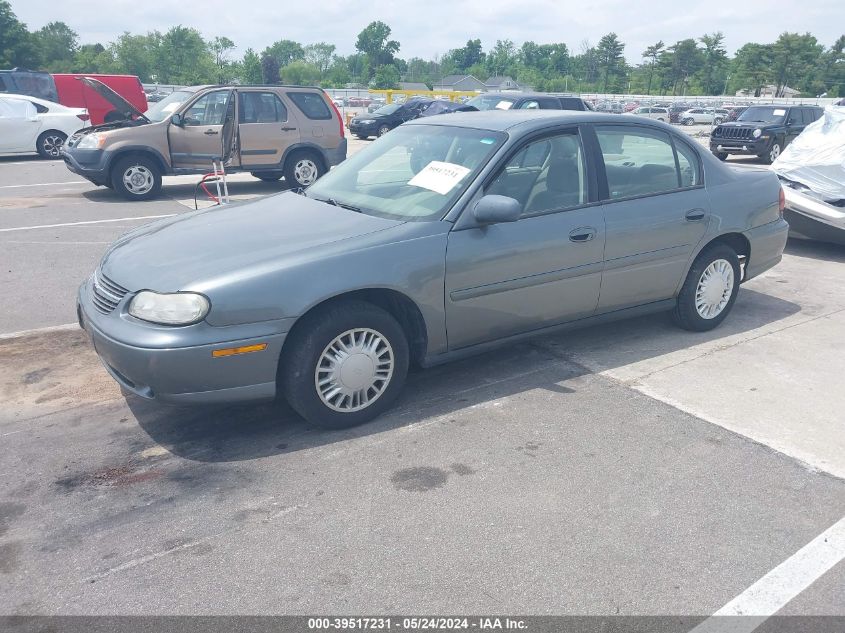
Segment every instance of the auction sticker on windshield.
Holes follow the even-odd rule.
[[[513,105],[512,101],[502,100],[494,107],[497,109],[506,110],[510,109]]]
[[[463,178],[468,174],[471,170],[461,165],[438,161],[431,161],[407,183],[410,185],[420,187],[430,190],[442,195],[446,195]]]
[[[786,111],[785,109],[775,109],[773,112],[774,116],[781,116],[785,115]]]

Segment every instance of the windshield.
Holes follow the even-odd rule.
[[[193,91],[182,90],[175,91],[154,105],[145,112],[145,116],[152,122],[157,122],[162,121],[174,112],[191,97],[195,94]]]
[[[755,106],[747,108],[737,119],[737,121],[771,123],[776,123],[781,122],[786,114],[786,108],[775,106]]]
[[[511,98],[492,95],[483,95],[476,97],[467,102],[467,105],[471,105],[479,110],[488,110],[497,109],[506,110],[511,109],[516,101],[516,98]]]
[[[401,105],[395,104],[390,104],[381,107],[375,110],[372,114],[388,115],[392,114],[401,108]]]
[[[507,137],[501,133],[447,126],[413,125],[395,129],[340,164],[306,190],[307,196],[375,216],[408,221],[428,221],[441,219]]]

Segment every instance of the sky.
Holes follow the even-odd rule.
[[[259,52],[267,45],[284,38],[306,44],[323,41],[337,45],[337,54],[352,54],[357,35],[370,21],[382,20],[392,28],[391,38],[400,41],[399,57],[432,59],[479,37],[485,51],[493,47],[497,39],[512,39],[518,46],[527,39],[540,43],[565,42],[573,53],[580,53],[583,41],[595,45],[603,34],[614,31],[626,45],[625,55],[630,63],[640,63],[644,48],[662,39],[666,44],[716,31],[725,33],[725,44],[730,54],[746,42],[772,43],[782,31],[811,32],[827,47],[845,32],[845,0],[723,0],[708,2],[695,0],[509,0],[330,0],[288,3],[283,0],[170,0],[10,0],[14,12],[32,31],[51,21],[64,21],[80,35],[80,43],[100,43],[106,45],[124,31],[136,33],[166,29],[179,24],[196,28],[208,39],[224,35],[236,42],[238,55],[251,46]]]

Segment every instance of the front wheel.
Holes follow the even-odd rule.
[[[42,133],[38,138],[36,142],[36,150],[41,157],[50,159],[59,158],[61,155],[61,151],[67,137],[65,134],[59,131],[52,130]]]
[[[409,359],[407,339],[399,323],[386,311],[370,303],[359,301],[348,301],[320,309],[298,328],[285,346],[279,368],[279,386],[292,408],[313,425],[329,429],[349,428],[371,420],[389,408],[401,392],[407,374]]]
[[[767,164],[772,164],[780,155],[782,150],[782,146],[778,141],[774,141],[770,149],[759,157]]]
[[[682,328],[693,331],[706,331],[717,327],[726,317],[735,302],[741,278],[741,271],[737,254],[733,249],[724,244],[715,244],[704,249],[694,261],[679,295],[673,313],[674,320]]]
[[[135,155],[118,159],[111,171],[111,180],[114,190],[129,200],[138,201],[152,199],[159,194],[162,184],[162,172],[156,161],[145,155]]]
[[[728,158],[729,154],[726,152],[713,152],[714,156],[716,156],[719,160],[725,162]]]
[[[284,174],[285,179],[288,185],[293,188],[302,188],[307,187],[317,181],[324,172],[321,161],[316,155],[311,152],[297,152],[288,158],[285,165]]]
[[[694,124],[694,119],[690,118],[687,118],[683,120],[683,125],[688,126],[690,126]]]
[[[358,134],[357,133],[357,138],[361,140],[366,140],[370,137],[368,135]]]
[[[378,128],[378,132],[377,132],[379,137],[383,136],[389,132],[390,131],[390,127],[386,125],[383,125]]]

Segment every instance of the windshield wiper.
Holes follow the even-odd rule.
[[[324,199],[315,197],[314,199],[318,201],[326,203],[349,210],[360,213],[361,209],[358,207],[344,203],[339,202],[333,198],[328,198]]]

